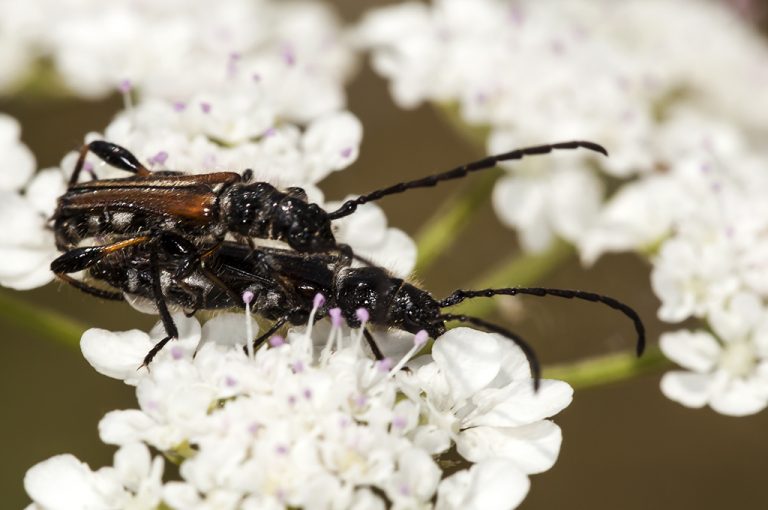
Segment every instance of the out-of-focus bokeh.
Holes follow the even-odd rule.
[[[619,384],[577,392],[574,403],[555,419],[565,434],[561,456],[552,471],[532,477],[532,489],[521,509],[576,508],[609,509],[684,508],[767,508],[764,478],[768,470],[768,412],[740,419],[722,416],[709,409],[689,410],[661,396],[658,373]],[[58,453],[71,452],[94,468],[110,463],[113,449],[100,443],[95,426],[106,411],[135,406],[132,388],[97,374],[78,353],[5,324],[0,347],[0,398],[4,406],[0,430],[6,445],[0,469],[0,490],[5,508],[20,508],[29,501],[22,488],[23,473],[35,463]],[[383,82],[365,65],[349,87],[349,109],[361,118],[365,131],[360,157],[354,167],[321,183],[327,198],[339,198],[447,168],[480,156],[478,150],[457,134],[428,106],[405,112],[395,107]],[[633,340],[633,331],[623,318],[599,306],[576,302],[526,299],[520,311],[509,312],[516,331],[533,343],[545,365],[626,348]],[[78,147],[85,132],[104,127],[121,106],[118,96],[95,102],[66,99],[22,97],[0,98],[0,110],[20,119],[24,140],[37,156],[40,168],[57,164],[63,153]],[[416,275],[425,287],[440,297],[478,276],[494,262],[517,250],[514,233],[500,225],[488,204],[473,224],[426,274]],[[648,264],[635,256],[606,256],[587,271],[575,259],[540,284],[547,286],[585,289],[617,297],[634,306],[648,324],[650,341],[657,339],[663,327],[655,318],[658,303],[650,289]],[[148,329],[156,320],[127,306],[98,300],[57,282],[35,291],[14,294],[19,298],[59,311],[93,327]],[[413,234],[443,199],[468,182],[462,181],[392,197],[380,202],[391,223]],[[377,1],[346,0],[335,2],[344,19],[353,21]],[[767,11],[757,2],[754,11],[762,15]]]

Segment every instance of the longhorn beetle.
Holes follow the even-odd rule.
[[[356,313],[361,307],[369,311],[370,325],[397,329],[412,333],[424,330],[435,340],[446,331],[446,322],[464,322],[507,337],[520,347],[528,359],[536,388],[540,378],[540,367],[533,349],[519,336],[502,327],[473,316],[446,313],[442,310],[469,299],[507,295],[553,296],[601,303],[619,311],[631,319],[637,334],[637,354],[641,355],[646,344],[643,322],[632,308],[611,297],[584,291],[545,288],[503,288],[476,290],[457,290],[441,301],[414,284],[392,276],[385,269],[376,266],[352,267],[345,261],[326,253],[300,253],[289,250],[261,247],[255,249],[235,242],[225,241],[206,264],[208,271],[202,274],[197,267],[180,278],[178,271],[179,259],[175,256],[148,250],[145,244],[75,248],[67,253],[61,261],[74,260],[88,270],[90,277],[103,281],[120,291],[155,301],[167,334],[149,351],[142,364],[146,366],[167,342],[178,335],[168,305],[182,307],[191,314],[200,309],[220,309],[241,307],[243,293],[250,292],[255,296],[254,309],[265,318],[275,322],[268,331],[254,340],[255,347],[286,324],[305,324],[312,314],[317,293],[326,297],[325,303],[313,311],[315,320],[327,316],[330,308],[338,307],[350,327],[363,327]],[[365,329],[363,334],[377,359],[383,357],[370,331]],[[92,256],[93,251],[105,250],[113,254],[125,251],[124,257]],[[122,299],[121,293],[113,292],[111,298]]]
[[[473,172],[491,168],[500,162],[549,153],[554,150],[583,148],[607,155],[607,151],[599,145],[588,141],[573,141],[528,147],[484,158],[441,173],[387,187],[347,201],[334,211],[328,212],[315,203],[309,203],[303,189],[295,187],[282,191],[265,182],[251,182],[254,174],[248,169],[242,175],[232,172],[220,172],[198,175],[190,175],[172,171],[150,171],[127,149],[106,141],[93,141],[82,147],[67,190],[60,198],[52,219],[57,246],[62,252],[77,247],[84,238],[99,237],[113,242],[146,243],[162,232],[172,232],[190,241],[182,246],[166,237],[161,243],[179,252],[185,251],[181,273],[200,263],[200,257],[211,255],[228,234],[254,247],[253,238],[281,240],[299,253],[336,253],[339,257],[350,258],[354,256],[348,246],[336,243],[330,222],[352,214],[360,205],[411,189],[430,187],[444,181],[461,178]],[[93,152],[106,163],[135,175],[127,178],[111,179],[97,179],[82,183],[78,182],[88,152]],[[66,272],[53,271],[64,280],[81,288]]]

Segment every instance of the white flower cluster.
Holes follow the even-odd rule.
[[[431,6],[411,3],[381,9],[368,15],[359,28],[359,37],[373,52],[373,66],[390,80],[393,97],[404,108],[426,101],[457,104],[465,122],[489,127],[488,151],[495,154],[526,144],[586,138],[606,145],[612,156],[606,159],[567,153],[521,163],[497,183],[492,199],[501,221],[517,229],[525,250],[545,250],[557,236],[576,245],[585,263],[592,263],[607,251],[636,251],[651,257],[653,289],[662,302],[658,317],[673,324],[694,316],[710,324],[712,332],[680,331],[664,335],[660,344],[666,355],[692,372],[673,372],[663,378],[664,394],[690,407],[709,405],[719,412],[736,415],[751,414],[768,406],[768,332],[761,324],[768,302],[768,177],[768,155],[756,148],[768,130],[763,112],[768,108],[768,44],[724,5],[706,0],[632,0],[618,3],[601,0],[479,0],[434,0]],[[606,198],[606,174],[614,193]]]
[[[710,406],[720,413],[732,415],[754,414],[768,406],[768,330],[763,324],[768,313],[768,206],[764,198],[768,192],[768,155],[755,152],[731,125],[689,112],[666,124],[663,134],[668,150],[677,152],[664,170],[627,184],[608,202],[591,231],[580,240],[582,255],[589,262],[605,251],[635,250],[650,255],[652,264],[651,280],[654,291],[661,301],[658,317],[665,322],[676,323],[692,317],[703,320],[711,327],[711,332],[682,330],[662,335],[660,347],[668,357],[688,370],[667,373],[662,380],[662,390],[669,398],[691,407]]]
[[[0,89],[7,89],[22,80],[35,60],[48,59],[65,84],[78,95],[89,97],[100,96],[132,84],[144,94],[181,101],[190,100],[202,90],[217,90],[243,109],[240,114],[246,115],[251,90],[259,90],[274,98],[273,105],[282,117],[294,120],[309,120],[321,113],[339,108],[344,102],[343,82],[351,70],[353,58],[335,17],[325,4],[310,1],[230,0],[213,6],[205,0],[174,0],[161,2],[118,0],[106,3],[90,0],[34,0],[32,4],[1,0],[0,5],[0,66],[4,71]]]
[[[768,69],[761,64],[768,58],[768,46],[727,7],[707,0],[632,0],[618,3],[607,0],[434,0],[431,6],[414,1],[369,12],[357,30],[362,45],[371,49],[373,68],[389,79],[394,100],[402,107],[411,107],[425,101],[456,104],[464,122],[489,128],[488,152],[495,153],[530,144],[584,138],[606,145],[612,157],[598,158],[591,154],[565,154],[513,165],[509,175],[498,183],[494,193],[494,205],[501,221],[518,230],[523,247],[531,252],[547,248],[556,236],[575,243],[592,227],[601,209],[605,194],[602,172],[621,179],[653,172],[659,163],[659,129],[684,108],[723,116],[765,135],[768,125],[760,113],[768,107]],[[691,45],[690,34],[709,34]]]
[[[566,383],[545,380],[535,395],[528,363],[521,350],[505,338],[465,328],[451,330],[436,341],[431,356],[410,359],[423,345],[427,335],[379,335],[380,344],[400,360],[394,367],[390,357],[378,363],[363,353],[362,331],[318,324],[314,331],[318,345],[313,347],[312,331],[291,330],[286,338],[274,337],[251,357],[243,351],[243,315],[224,314],[201,326],[196,320],[177,315],[181,337],[159,353],[148,370],[135,368],[146,352],[164,333],[160,323],[148,334],[136,330],[120,333],[90,329],[80,342],[86,359],[100,372],[135,386],[140,409],[110,411],[98,425],[102,441],[119,446],[114,465],[94,472],[70,455],[56,456],[29,469],[24,484],[38,509],[74,508],[156,508],[161,504],[174,509],[384,508],[513,509],[525,497],[529,484],[527,475],[550,469],[558,454],[562,437],[559,428],[547,419],[571,403],[572,390]],[[180,481],[163,481],[163,458],[150,458],[148,446],[179,462]],[[463,460],[460,469],[447,476],[442,464],[452,447]],[[409,370],[399,369],[408,360]]]
[[[36,162],[32,153],[20,140],[20,127],[16,119],[0,113],[0,154],[7,163],[6,170],[0,174],[0,213],[4,235],[0,243],[0,285],[25,290],[45,285],[52,279],[50,263],[57,255],[52,232],[47,228],[47,220],[53,212],[56,199],[64,190],[64,181],[57,169],[46,169],[35,174]]]

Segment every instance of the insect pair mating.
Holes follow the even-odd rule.
[[[445,332],[447,321],[465,322],[508,337],[522,348],[528,358],[536,382],[539,377],[539,366],[532,348],[514,333],[476,317],[443,313],[443,309],[469,299],[515,294],[547,295],[601,302],[631,317],[638,335],[638,355],[644,348],[643,324],[633,309],[609,297],[581,291],[538,288],[511,288],[456,291],[444,300],[436,300],[426,291],[389,274],[385,269],[366,263],[364,267],[353,267],[354,252],[334,239],[331,222],[351,214],[362,204],[411,189],[433,186],[440,182],[465,177],[468,173],[494,167],[498,162],[549,153],[553,150],[583,148],[607,154],[598,144],[578,141],[530,147],[492,156],[431,176],[397,184],[345,202],[331,213],[310,202],[301,188],[278,189],[264,182],[251,182],[252,173],[222,172],[198,175],[148,170],[126,149],[104,141],[93,141],[82,149],[66,193],[60,198],[52,221],[57,245],[64,252],[50,267],[63,280],[84,291],[107,299],[123,299],[123,293],[152,300],[159,312],[167,334],[144,358],[145,366],[168,341],[179,336],[168,306],[179,306],[191,313],[200,310],[242,307],[242,294],[249,291],[255,296],[254,309],[275,324],[254,342],[258,343],[286,324],[306,323],[318,292],[329,298],[314,317],[323,318],[330,308],[338,307],[351,326],[361,326],[355,311],[362,307],[369,311],[369,324],[412,332],[424,330],[435,339]],[[88,152],[92,152],[107,163],[135,175],[129,177],[78,182]],[[108,290],[71,277],[70,273],[86,270],[89,280],[103,281],[115,290]],[[257,247],[258,238],[282,241],[291,249]],[[375,356],[382,356],[369,330],[363,331]],[[79,246],[89,238],[104,240],[104,245]]]

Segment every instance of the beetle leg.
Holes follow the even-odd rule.
[[[63,281],[84,292],[100,298],[117,301],[123,301],[125,298],[121,292],[114,292],[99,288],[75,279],[64,273],[58,273],[55,275]]]
[[[66,252],[53,261],[50,267],[57,277],[78,289],[95,296],[112,300],[124,300],[122,293],[104,290],[72,278],[69,274],[87,269],[109,255],[123,249],[147,242],[150,238],[146,236],[140,236],[108,245],[76,248]]]
[[[269,330],[255,339],[254,339],[253,343],[253,347],[254,351],[267,339],[271,336],[283,326],[288,320],[288,315],[278,318],[275,323],[271,326]]]
[[[367,328],[363,329],[364,336],[372,352],[377,360],[383,360],[384,358],[383,354],[378,346],[375,341],[372,335]]]
[[[166,331],[167,336],[162,339],[148,352],[139,368],[148,367],[151,362],[158,352],[172,339],[178,338],[178,330],[169,311],[162,289],[158,249],[157,244],[150,247],[150,267],[152,275],[152,286],[156,307],[159,313],[161,320]]]
[[[99,140],[88,143],[81,148],[78,159],[69,182],[70,186],[76,184],[83,167],[88,152],[92,152],[104,162],[116,168],[141,176],[149,176],[152,172],[141,164],[135,156],[128,150],[118,145],[108,142]]]

